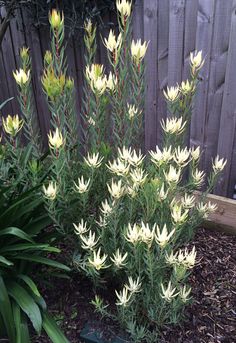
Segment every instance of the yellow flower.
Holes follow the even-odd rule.
[[[43,190],[45,198],[47,198],[47,199],[52,201],[55,200],[57,193],[57,187],[56,183],[51,181],[51,183],[50,181],[48,186],[47,188],[44,184],[43,186]]]
[[[213,169],[214,173],[216,173],[221,172],[224,168],[227,162],[227,160],[222,159],[224,158],[220,159],[218,155],[217,155],[213,163]]]
[[[42,82],[44,90],[46,93],[48,97],[53,98],[59,96],[63,93],[66,81],[65,75],[63,74],[59,77],[56,76],[53,70],[54,69],[49,68],[45,70],[43,75],[42,78]]]
[[[104,253],[102,257],[101,254],[101,248],[99,248],[96,254],[95,250],[93,253],[93,261],[90,257],[89,260],[90,264],[97,270],[103,269],[104,268],[108,268],[105,266],[105,262],[107,258],[107,255],[105,254]]]
[[[86,75],[89,80],[93,82],[99,78],[103,77],[104,75],[104,66],[100,64],[93,64],[90,66],[86,66]]]
[[[13,75],[17,84],[21,86],[27,83],[30,77],[30,71],[25,72],[23,69],[20,69],[13,72]]]
[[[29,57],[29,48],[23,47],[20,49],[20,55],[22,59],[25,59]]]
[[[92,21],[89,19],[87,19],[84,24],[84,27],[85,31],[89,34],[91,34],[92,30]]]
[[[64,17],[63,12],[61,16],[60,12],[55,9],[53,9],[49,15],[49,21],[51,25],[52,28],[55,29],[59,29],[64,23]]]
[[[204,60],[202,58],[202,51],[196,51],[193,53],[192,51],[190,54],[190,60],[191,70],[193,75],[202,68],[203,64],[204,64]]]
[[[47,50],[45,53],[44,58],[44,60],[48,66],[49,65],[52,63],[52,55],[51,51]]]
[[[122,41],[122,37],[121,33],[119,34],[117,38],[116,37],[113,30],[110,30],[109,35],[107,40],[105,37],[104,42],[106,43],[104,43],[106,47],[110,52],[115,53],[120,49]]]
[[[53,134],[51,131],[50,131],[48,135],[49,142],[49,146],[53,149],[58,149],[63,146],[64,142],[64,141],[63,137],[58,128],[57,127]]]
[[[153,240],[155,235],[155,229],[156,225],[153,226],[152,229],[150,229],[149,224],[144,224],[142,221],[141,224],[141,228],[139,233],[140,235],[140,239],[149,246],[151,246]]]
[[[88,190],[90,182],[90,179],[89,179],[86,181],[85,181],[83,176],[80,177],[82,178],[78,178],[78,186],[74,181],[74,184],[76,188],[77,191],[81,194],[86,193]]]
[[[168,232],[166,224],[165,224],[162,229],[162,231],[160,231],[160,229],[158,225],[156,226],[156,230],[155,239],[157,244],[162,248],[164,248],[168,243],[170,239],[173,235],[175,233],[175,229],[173,229],[169,234]]]
[[[132,2],[130,2],[126,0],[118,0],[116,1],[116,5],[118,12],[122,15],[120,16],[129,17],[131,13],[131,10]]]
[[[2,118],[3,126],[4,129],[6,133],[7,133],[13,137],[17,136],[16,135],[21,129],[23,125],[23,120],[20,120],[18,115],[12,116],[9,115],[5,118],[7,119]]]
[[[142,45],[141,40],[142,39],[138,39],[136,42],[133,40],[132,39],[131,48],[131,55],[136,64],[138,65],[144,57],[146,53],[148,45],[146,41],[144,41]]]
[[[163,91],[165,97],[168,101],[173,102],[177,100],[180,94],[179,89],[179,87],[178,86],[174,87],[173,86],[169,88],[167,85],[167,91]]]
[[[86,158],[84,158],[85,163],[90,167],[93,168],[99,168],[101,166],[102,162],[102,161],[104,157],[99,157],[99,153],[95,154],[94,152],[91,156],[88,152],[88,154]]]

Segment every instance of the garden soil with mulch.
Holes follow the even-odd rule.
[[[190,282],[192,289],[193,303],[186,308],[185,313],[185,320],[181,326],[164,330],[158,343],[236,343],[236,236],[231,236],[203,229],[200,229],[195,237],[194,241],[191,245],[195,244],[200,262],[195,268],[190,278]],[[60,279],[55,281],[52,289],[48,291],[44,296],[51,313],[63,329],[66,335],[71,343],[78,343],[82,342],[79,337],[81,330],[88,321],[98,323],[99,329],[109,335],[113,331],[117,332],[117,328],[108,320],[102,320],[94,313],[94,309],[90,303],[93,296],[92,285],[78,274],[69,280]],[[47,343],[50,341],[46,337],[34,338],[34,343]]]

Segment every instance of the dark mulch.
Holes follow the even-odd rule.
[[[236,343],[236,237],[206,230],[200,229],[197,234],[193,243],[196,246],[200,262],[195,268],[191,276],[190,283],[192,287],[192,293],[194,300],[193,304],[186,308],[185,315],[185,321],[180,327],[170,328],[164,331],[160,343]],[[60,324],[71,343],[80,343],[79,334],[81,330],[88,320],[96,321],[100,322],[100,329],[108,332],[117,330],[109,320],[105,320],[101,321],[94,312],[93,308],[89,303],[93,295],[92,285],[88,281],[84,280],[78,275],[70,280],[57,280],[51,289],[45,295],[45,299],[48,304],[50,311]],[[34,339],[34,343],[48,343],[49,341],[43,337]]]

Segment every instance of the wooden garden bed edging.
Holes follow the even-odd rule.
[[[221,231],[235,235],[236,235],[236,200],[231,199],[216,195],[210,194],[208,194],[206,200],[207,200],[217,205],[217,210],[213,213],[204,221],[203,226],[204,227],[209,229]],[[196,192],[196,197],[201,194]]]

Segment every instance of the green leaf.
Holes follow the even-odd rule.
[[[24,281],[32,291],[37,297],[41,297],[41,294],[40,294],[36,285],[32,279],[28,276],[26,275],[20,274],[19,273],[18,278]]]
[[[10,261],[5,258],[5,257],[0,255],[0,263],[5,264],[7,266],[15,265]]]
[[[69,343],[69,342],[61,330],[57,325],[55,321],[48,313],[44,313],[43,316],[43,327],[49,337],[52,341],[54,343]]]
[[[21,341],[21,310],[17,303],[13,301],[12,307],[13,309],[13,313],[15,326],[16,332],[16,343],[24,343],[22,342]]]
[[[61,263],[44,257],[33,255],[29,256],[25,254],[17,254],[15,258],[16,259],[20,259],[29,261],[34,262],[51,266],[57,268],[67,271],[70,271],[70,268],[65,265]]]
[[[8,288],[8,291],[10,295],[27,315],[30,319],[32,323],[33,326],[38,334],[40,334],[42,326],[42,318],[40,310],[38,306],[34,300],[24,288],[19,285],[15,282],[11,282],[7,284]]]
[[[10,342],[13,343],[15,342],[15,333],[14,322],[11,304],[6,287],[3,279],[1,275],[0,276],[0,312],[2,316],[3,321],[5,325]]]
[[[22,239],[33,243],[34,242],[29,235],[28,235],[23,231],[22,230],[15,227],[10,227],[0,231],[0,236],[8,235],[12,235]]]
[[[14,99],[14,97],[10,97],[12,98],[9,98],[2,103],[0,105],[0,109],[1,111],[3,107],[10,101]]]
[[[36,252],[37,250],[42,251],[52,252],[59,253],[60,251],[58,248],[49,246],[48,244],[39,244],[27,243],[24,243],[20,244],[13,244],[9,246],[6,246],[0,249],[1,254],[2,253],[4,252],[17,251],[28,250],[32,250]]]

